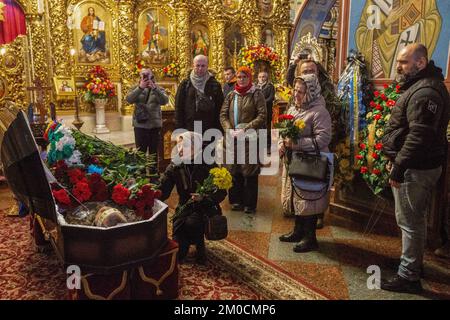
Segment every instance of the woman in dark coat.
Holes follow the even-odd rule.
[[[206,264],[206,259],[204,237],[205,216],[222,215],[220,203],[224,200],[227,194],[225,190],[218,190],[211,196],[207,198],[203,198],[196,193],[197,185],[203,183],[205,179],[209,176],[209,171],[216,165],[196,164],[195,157],[202,157],[202,135],[192,132],[185,132],[178,137],[178,158],[173,160],[164,173],[161,178],[159,187],[162,193],[161,201],[168,199],[175,185],[179,196],[177,211],[191,199],[195,202],[187,206],[178,214],[173,218],[173,239],[179,243],[179,263],[182,263],[188,252],[191,244],[195,245],[197,250],[196,257],[197,264]]]

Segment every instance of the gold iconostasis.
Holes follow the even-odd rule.
[[[57,108],[62,113],[73,113],[74,105],[72,97],[75,85],[81,111],[93,113],[93,106],[81,98],[86,77],[93,66],[100,65],[107,71],[117,90],[117,95],[108,102],[107,111],[116,111],[126,115],[131,114],[133,108],[124,101],[129,88],[137,82],[136,61],[143,60],[146,66],[159,70],[172,63],[179,65],[179,77],[165,77],[157,72],[159,79],[169,91],[174,91],[177,83],[189,73],[194,55],[203,54],[209,57],[211,69],[221,81],[224,66],[239,66],[238,53],[242,47],[263,44],[273,47],[282,58],[282,73],[286,70],[288,59],[289,34],[291,29],[289,0],[89,0],[16,0],[17,5],[22,9],[26,19],[26,34],[18,37],[12,42],[3,46],[0,55],[0,64],[5,67],[0,70],[0,90],[3,96],[24,107],[36,100],[36,90],[26,90],[35,87],[43,87],[45,102],[58,101]]]

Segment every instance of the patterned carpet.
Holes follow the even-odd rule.
[[[267,263],[244,251],[237,246],[227,241],[216,241],[207,243],[208,257],[208,266],[200,266],[189,263],[180,266],[179,293],[179,299],[190,300],[198,299],[213,300],[223,300],[246,299],[256,300],[267,299],[326,299],[326,296],[286,275]],[[54,253],[36,253],[30,234],[28,218],[7,217],[6,212],[11,203],[11,197],[0,190],[0,299],[20,299],[24,300],[37,299],[70,299],[65,286],[66,276]]]

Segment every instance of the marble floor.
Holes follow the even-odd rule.
[[[290,274],[314,285],[336,299],[450,299],[450,262],[436,257],[431,252],[426,254],[424,271],[425,277],[423,283],[426,292],[420,295],[398,294],[380,290],[368,290],[367,281],[370,275],[367,271],[369,266],[375,265],[380,267],[382,276],[393,274],[397,267],[401,250],[401,238],[377,234],[365,234],[359,226],[339,226],[338,220],[329,215],[325,215],[325,227],[317,232],[319,244],[319,251],[307,253],[296,253],[292,251],[293,244],[280,242],[277,237],[292,230],[294,222],[292,218],[284,217],[281,213],[280,196],[281,191],[280,178],[276,176],[259,177],[259,189],[258,208],[256,214],[245,214],[241,212],[231,211],[227,199],[223,203],[224,213],[228,217],[230,230],[228,240],[280,267]]]

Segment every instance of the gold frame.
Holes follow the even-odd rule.
[[[68,100],[75,99],[76,95],[76,86],[74,77],[73,77],[54,76],[56,77],[53,77],[53,82],[57,100],[63,100],[61,99]],[[63,83],[63,81],[67,81],[69,86],[72,90],[73,91],[61,91],[60,88]]]
[[[158,85],[164,89],[169,98],[169,103],[161,107],[162,112],[167,111],[171,111],[175,110],[175,96],[178,86],[176,81],[157,81],[157,85]]]

